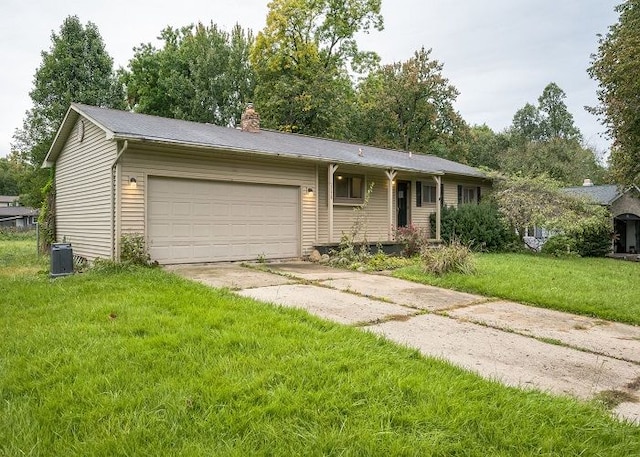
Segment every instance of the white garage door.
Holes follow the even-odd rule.
[[[149,250],[151,257],[161,263],[190,263],[220,261],[253,260],[263,257],[269,259],[299,257],[300,215],[299,189],[295,187],[168,178],[150,177],[148,183],[148,208]]]

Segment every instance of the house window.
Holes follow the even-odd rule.
[[[336,174],[334,177],[334,198],[335,202],[340,203],[360,204],[364,202],[364,184],[365,180],[363,175],[352,175]]]
[[[458,204],[476,204],[480,202],[480,197],[481,191],[480,187],[470,187],[458,185]]]
[[[422,189],[422,202],[426,204],[431,204],[436,203],[436,186],[434,185],[424,185]]]

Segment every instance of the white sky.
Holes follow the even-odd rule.
[[[597,84],[586,75],[591,56],[597,49],[597,34],[603,34],[619,19],[613,8],[623,0],[383,0],[384,31],[359,38],[360,48],[377,52],[385,63],[408,60],[421,46],[434,49],[431,56],[444,64],[444,74],[460,93],[455,106],[469,124],[486,124],[498,132],[507,127],[516,111],[528,102],[535,104],[544,87],[551,81],[556,82],[567,94],[566,103],[586,141],[604,153],[610,142],[602,137],[603,127],[582,107],[595,105]],[[31,107],[29,95],[35,71],[41,63],[41,51],[51,48],[51,31],[58,31],[65,17],[76,14],[85,25],[89,20],[97,25],[110,55],[114,58],[115,67],[126,66],[133,53],[132,48],[144,42],[154,42],[162,29],[169,25],[178,27],[199,21],[215,23],[229,31],[236,22],[257,32],[264,27],[268,0],[91,0],[1,0],[0,8],[0,61],[7,65],[0,73],[0,157],[8,154],[15,129],[21,127],[25,111]]]

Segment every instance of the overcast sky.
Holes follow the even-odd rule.
[[[603,129],[595,117],[584,111],[584,105],[595,105],[597,84],[586,75],[591,56],[597,49],[597,34],[603,34],[619,19],[613,8],[623,0],[383,0],[384,31],[359,38],[361,49],[377,51],[384,63],[407,60],[420,47],[433,48],[432,57],[445,64],[443,73],[460,92],[456,107],[469,124],[486,124],[498,132],[510,125],[514,113],[527,102],[535,103],[548,82],[556,82],[567,94],[566,103],[586,141],[604,152],[610,143],[602,137]],[[21,127],[25,111],[31,107],[29,95],[35,71],[41,63],[41,51],[51,48],[51,31],[58,31],[66,15],[78,15],[82,23],[90,21],[97,25],[110,55],[114,58],[115,67],[126,66],[133,53],[132,48],[144,42],[154,42],[162,29],[169,25],[177,27],[200,21],[213,22],[229,31],[236,22],[257,32],[264,27],[268,0],[81,0],[3,0],[0,4],[0,60],[6,66],[0,73],[0,89],[2,104],[0,112],[0,157],[8,154],[15,129]]]

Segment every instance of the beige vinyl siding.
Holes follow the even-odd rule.
[[[436,184],[432,176],[420,176],[411,178],[411,190],[410,194],[411,204],[411,208],[410,212],[411,218],[411,224],[426,230],[430,238],[435,238],[435,233],[430,233],[430,215],[436,213],[436,203],[429,203],[423,202],[422,206],[418,207],[416,198],[416,182],[421,182],[423,186],[428,185],[435,186]]]
[[[72,243],[73,253],[91,260],[97,257],[110,258],[112,254],[112,191],[111,166],[116,156],[116,143],[105,139],[105,132],[86,120],[78,120],[61,153],[56,164],[55,178],[56,182],[56,224],[57,240]],[[77,133],[81,122],[84,122],[84,139],[80,142]]]
[[[367,190],[373,182],[373,187],[364,218],[366,227],[361,230],[358,239],[360,240],[365,231],[369,242],[388,241],[389,218],[388,213],[388,180],[384,172],[380,170],[369,170],[365,172],[360,169],[343,166],[339,166],[337,173],[354,174],[360,174],[365,176],[365,186]],[[358,207],[353,205],[334,204],[334,221],[333,240],[329,241],[328,212],[328,178],[327,165],[319,165],[318,175],[319,181],[319,243],[339,242],[343,233],[351,233],[355,217],[354,209]],[[395,190],[393,196],[393,211],[395,223]]]
[[[483,182],[478,180],[464,179],[452,177],[444,177],[443,179],[445,196],[445,205],[456,207],[458,206],[458,185],[461,185],[465,187],[481,187],[481,200],[490,191],[490,187]]]
[[[227,181],[242,183],[255,183],[294,186],[299,186],[301,194],[301,255],[309,255],[316,241],[316,201],[317,196],[315,166],[313,162],[295,161],[279,158],[273,158],[239,152],[211,151],[196,151],[177,148],[130,145],[122,160],[120,204],[121,210],[120,232],[125,233],[145,233],[146,221],[146,185],[148,176],[186,178],[204,180]],[[129,184],[129,179],[133,176],[137,181],[136,189],[132,189]],[[309,195],[304,191],[309,188],[315,189],[313,195]]]

